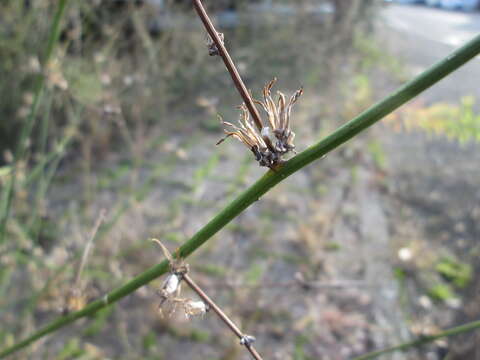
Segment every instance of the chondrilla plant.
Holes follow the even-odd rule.
[[[264,175],[223,209],[192,237],[175,251],[176,257],[184,259],[193,253],[226,225],[275,186],[289,176],[324,156],[357,135],[424,91],[460,67],[480,53],[480,35],[435,64],[388,96],[343,125],[331,134],[287,161],[275,161],[265,164],[272,168]],[[72,323],[76,320],[91,315],[130,294],[142,286],[170,271],[170,264],[167,259],[140,274],[123,285],[113,290],[79,310],[60,317],[23,340],[0,352],[0,359],[16,352],[48,334],[53,333],[59,329]],[[234,65],[223,44],[223,39],[214,28],[199,0],[192,0],[216,48],[210,43],[209,48],[210,54],[218,54],[222,57],[247,108],[261,134],[263,124],[253,102]],[[366,359],[394,350],[403,350],[440,337],[452,335],[480,327],[479,323],[472,323],[428,338],[378,352],[361,358]],[[66,1],[60,1],[58,14],[62,15]],[[58,19],[52,33],[58,32]]]

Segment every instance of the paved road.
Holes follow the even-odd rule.
[[[449,253],[462,260],[470,263],[479,272],[478,260],[468,256],[478,244],[480,229],[477,225],[480,221],[473,209],[477,208],[480,200],[479,181],[480,144],[470,143],[461,145],[440,136],[428,136],[421,132],[404,132],[396,133],[381,131],[381,137],[388,160],[389,170],[389,187],[394,195],[387,199],[385,207],[393,209],[389,218],[394,234],[403,234],[399,238],[407,244],[414,242],[428,254]],[[416,6],[391,5],[383,11],[384,22],[379,25],[379,34],[385,38],[394,54],[404,59],[409,70],[419,72],[451,53],[455,48],[480,33],[480,13],[470,14]],[[480,59],[479,56],[419,96],[420,100],[430,103],[441,101],[457,104],[460,98],[467,95],[475,95],[478,109],[480,111]],[[435,307],[421,315],[412,308],[417,321],[436,324],[441,327],[449,327],[477,319],[480,311],[480,281],[475,280],[465,291],[460,309],[440,309]],[[474,359],[480,348],[470,337],[457,337],[449,340],[449,360]],[[461,234],[455,232],[455,224],[476,224]],[[422,295],[425,290],[421,286],[407,296],[413,299]],[[420,271],[416,274],[421,279]],[[463,241],[465,245],[458,246]],[[425,353],[420,354],[426,358]]]
[[[417,36],[430,41],[452,46],[457,47],[470,39],[480,32],[480,13],[468,13],[449,11],[421,6],[411,6],[393,5],[388,7],[384,13],[384,17],[389,25],[396,30]]]
[[[419,73],[435,62],[447,55],[454,49],[480,33],[480,13],[464,13],[411,5],[394,5],[387,6],[383,13],[384,22],[380,26],[389,40],[392,51],[398,56],[403,58],[413,73]],[[456,101],[461,97],[467,95],[474,95],[480,98],[480,57],[477,56],[474,60],[421,96],[428,101]]]

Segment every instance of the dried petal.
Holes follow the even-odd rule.
[[[295,92],[290,99],[289,103],[287,107],[286,121],[285,126],[286,129],[290,129],[290,122],[291,110],[293,106],[301,95],[303,94],[303,88],[301,88]]]
[[[185,314],[187,318],[189,318],[193,316],[197,316],[204,315],[208,310],[208,305],[202,301],[198,301],[188,300],[184,303]]]
[[[285,108],[286,102],[286,98],[284,94],[279,91],[278,93],[279,99],[278,98],[279,118],[279,128],[281,129],[285,128],[287,114],[285,110],[287,109]]]
[[[166,293],[166,294],[170,295],[176,292],[180,283],[180,281],[179,277],[175,274],[169,274],[162,288]]]

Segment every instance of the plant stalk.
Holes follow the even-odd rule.
[[[376,351],[355,358],[352,360],[367,360],[374,359],[382,355],[390,353],[397,351],[405,351],[409,349],[415,348],[425,344],[430,343],[441,338],[457,335],[478,329],[480,328],[480,321],[475,321],[463,325],[457,326],[434,335],[424,336],[408,342]]]
[[[189,286],[193,291],[195,291],[202,300],[209,305],[209,306],[220,318],[232,331],[241,341],[245,335],[241,331],[235,324],[213,301],[193,280],[188,274],[184,274],[182,278]],[[262,360],[262,358],[255,349],[250,343],[246,343],[245,346],[255,360]]]
[[[231,76],[234,83],[244,102],[248,109],[257,128],[260,133],[263,127],[260,115],[254,103],[252,98],[245,85],[236,67],[223,42],[220,38],[214,26],[200,0],[193,0],[193,4],[198,14],[208,33],[218,49],[219,54],[223,60],[228,71]]]
[[[89,237],[87,243],[84,248],[82,255],[75,277],[74,284],[74,288],[81,288],[81,276],[88,259],[89,254],[98,231],[105,218],[106,210],[102,209],[96,221]]]

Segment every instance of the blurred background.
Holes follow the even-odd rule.
[[[147,239],[156,237],[172,250],[191,237],[219,210],[265,173],[247,149],[233,139],[215,147],[223,132],[217,114],[227,121],[236,122],[241,101],[219,57],[208,57],[207,36],[188,0],[69,1],[58,41],[49,63],[43,64],[57,0],[3,0],[0,4],[0,182],[2,198],[0,212],[0,348],[6,348],[62,314],[72,290],[88,301],[97,298],[164,259],[161,250]],[[480,285],[477,279],[480,229],[479,151],[480,132],[479,97],[480,62],[477,58],[357,138],[278,185],[228,225],[188,260],[193,277],[247,333],[257,337],[256,347],[266,359],[346,359],[479,318]],[[259,98],[264,84],[277,76],[276,88],[289,95],[302,85],[305,92],[292,112],[298,152],[305,149],[480,32],[480,14],[476,1],[264,0],[204,1],[253,96]],[[29,359],[249,359],[235,338],[213,314],[187,321],[181,311],[163,319],[158,313],[160,278],[90,318],[84,319],[38,342],[12,358]],[[478,350],[475,332],[389,356],[384,359],[474,359]],[[107,211],[79,280],[75,280],[80,258],[102,209]],[[39,76],[46,76],[36,112],[32,118]],[[10,207],[8,189],[15,175]]]

